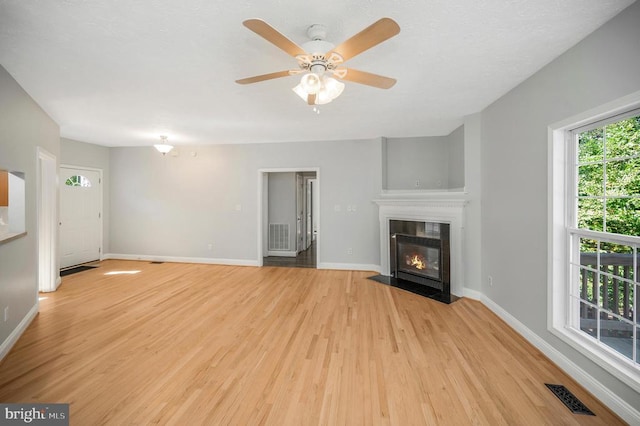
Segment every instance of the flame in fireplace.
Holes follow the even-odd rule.
[[[421,259],[418,255],[414,255],[409,258],[409,264],[419,270],[422,270],[426,268],[426,264],[423,259]]]

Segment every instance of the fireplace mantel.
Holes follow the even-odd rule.
[[[380,236],[381,275],[390,276],[390,239],[389,220],[404,220],[426,222],[446,223],[450,225],[451,263],[451,293],[457,296],[462,296],[464,287],[463,272],[463,259],[462,238],[464,219],[464,207],[467,202],[465,192],[413,192],[396,191],[382,193],[380,198],[372,201],[379,206]]]

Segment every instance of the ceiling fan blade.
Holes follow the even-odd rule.
[[[266,74],[250,77],[238,80],[236,80],[236,83],[241,84],[249,84],[263,81],[278,78],[284,77],[292,75],[292,71],[286,70],[288,71],[282,71]]]
[[[265,21],[258,19],[244,20],[243,25],[295,58],[298,55],[305,54],[305,52],[302,48],[265,22]]]
[[[371,86],[383,89],[389,89],[396,83],[396,79],[353,69],[343,69],[347,73],[336,73],[335,76],[344,80]]]
[[[396,35],[400,32],[400,27],[395,21],[389,18],[382,18],[352,37],[336,47],[324,56],[329,57],[332,52],[338,53],[345,61],[359,54]]]
[[[316,101],[316,94],[309,94],[307,100],[308,105],[315,105]]]

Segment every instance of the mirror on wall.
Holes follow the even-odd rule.
[[[26,215],[25,192],[25,182],[24,173],[14,171],[0,170],[0,243],[8,241],[26,234]]]

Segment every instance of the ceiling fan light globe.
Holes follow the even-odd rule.
[[[322,86],[322,82],[320,77],[314,73],[306,73],[302,78],[300,84],[307,95],[310,94],[317,94],[320,90]]]
[[[299,84],[292,88],[292,89],[298,96],[306,102],[307,102],[308,96],[301,84]]]
[[[316,100],[315,104],[318,105],[322,105],[330,103],[330,102],[334,99],[330,97],[328,92],[327,91],[323,89],[316,96]]]
[[[343,90],[344,90],[345,84],[331,77],[323,76],[323,90],[321,91],[326,91],[327,94],[332,100],[335,99],[342,94]]]

